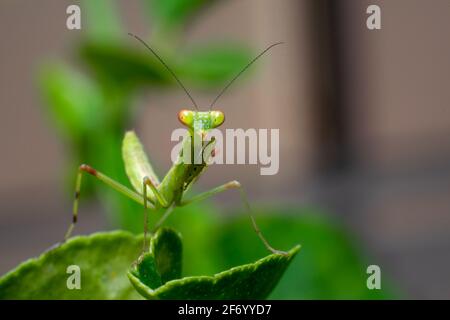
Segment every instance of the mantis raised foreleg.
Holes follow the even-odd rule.
[[[146,203],[144,200],[143,196],[116,181],[104,174],[89,166],[85,164],[81,164],[79,168],[76,180],[75,197],[73,207],[72,223],[70,225],[64,237],[64,241],[70,237],[74,227],[77,222],[78,218],[78,211],[80,194],[83,176],[86,173],[90,174],[114,189],[119,192],[138,203],[142,205]],[[153,204],[150,205],[153,207]]]
[[[247,196],[240,182],[234,180],[207,191],[206,191],[195,196],[190,199],[181,202],[181,206],[187,205],[192,203],[198,201],[204,200],[210,197],[230,189],[238,189],[240,193],[241,198],[247,212],[248,213],[252,223],[252,225],[256,233],[268,250],[274,253],[285,254],[285,252],[280,250],[274,249],[268,242],[263,235],[257,224],[252,212]]]

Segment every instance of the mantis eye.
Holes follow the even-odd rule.
[[[219,111],[211,111],[211,116],[212,120],[213,128],[216,128],[223,124],[225,120],[225,116],[223,112]]]
[[[186,126],[191,127],[193,123],[194,116],[194,112],[189,110],[181,110],[178,114],[178,118],[181,123]]]

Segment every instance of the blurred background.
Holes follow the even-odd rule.
[[[127,184],[120,153],[120,142],[125,130],[135,128],[161,178],[170,166],[171,131],[180,126],[176,116],[179,109],[191,107],[189,100],[167,73],[137,41],[126,34],[132,32],[148,40],[191,90],[199,105],[207,106],[224,85],[255,55],[272,42],[286,42],[259,60],[246,75],[238,80],[215,106],[226,113],[225,128],[280,128],[280,172],[273,176],[261,176],[257,165],[212,166],[200,180],[196,190],[205,190],[230,180],[241,180],[255,208],[271,208],[266,225],[280,225],[268,237],[284,237],[288,247],[298,241],[304,247],[299,255],[299,264],[289,277],[304,277],[286,292],[288,284],[281,284],[274,298],[450,298],[450,116],[448,110],[450,99],[450,48],[447,32],[450,28],[450,6],[447,0],[403,0],[391,1],[339,0],[271,0],[69,1],[42,0],[38,3],[22,0],[3,0],[0,4],[0,106],[0,143],[1,149],[0,184],[0,275],[62,239],[71,217],[74,178],[79,164],[87,163]],[[86,234],[100,230],[121,228],[136,232],[142,231],[142,209],[88,178],[83,187],[79,222],[75,234]],[[193,209],[209,215],[239,216],[240,201],[237,194],[231,192]],[[373,295],[365,286],[366,267],[371,264],[379,265],[385,280],[396,294]],[[81,30],[68,30],[66,7],[75,3],[81,7]],[[372,3],[381,7],[381,30],[368,30],[366,9]],[[286,236],[281,221],[286,214],[297,221],[302,227]],[[253,236],[250,224],[235,229]],[[331,288],[330,283],[339,278],[339,288]],[[191,224],[187,212],[181,219]],[[234,263],[222,257],[221,264]]]

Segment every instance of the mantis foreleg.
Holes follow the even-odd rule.
[[[100,172],[87,165],[83,164],[79,168],[76,180],[76,184],[75,197],[73,206],[73,210],[72,221],[65,235],[64,240],[65,241],[69,238],[78,219],[78,210],[80,193],[82,181],[83,174],[87,173],[95,177],[109,186],[131,199],[142,205],[146,205],[150,202],[150,207],[154,208],[153,202],[152,204],[148,198],[147,197],[148,202],[144,201],[144,197],[138,193],[130,189]]]

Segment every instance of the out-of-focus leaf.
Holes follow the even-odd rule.
[[[151,250],[143,256],[139,263],[128,273],[129,279],[139,293],[148,299],[262,299],[266,297],[275,287],[293,258],[299,250],[299,245],[285,255],[272,254],[251,264],[238,266],[222,272],[213,276],[193,276],[173,280],[173,276],[179,275],[179,266],[181,262],[181,237],[171,229],[160,229],[151,240]],[[168,283],[162,280],[171,268],[175,272],[170,272],[172,280],[167,277]]]
[[[229,81],[249,63],[252,58],[250,51],[243,48],[228,46],[211,46],[207,47],[199,47],[183,55],[178,64],[177,71],[183,78],[188,80],[201,87],[213,87],[227,83]]]
[[[16,268],[0,278],[0,299],[140,299],[130,284],[126,274],[130,266],[139,255],[142,249],[142,236],[136,237],[129,233],[121,231],[105,233],[99,233],[88,236],[75,237],[60,246],[43,253],[40,257],[31,259],[23,263]],[[81,290],[67,288],[68,278],[72,275],[67,273],[67,268],[72,265],[80,267],[81,281]]]
[[[195,13],[204,6],[214,1],[212,0],[144,0],[144,5],[148,8],[147,11],[149,11],[151,16],[155,21],[156,24],[160,25],[161,28],[169,28],[183,24],[189,17]]]
[[[122,90],[139,85],[145,84],[162,85],[173,83],[174,80],[161,63],[149,52],[137,51],[130,46],[107,44],[85,43],[81,49],[81,55],[84,59],[100,77],[101,81],[114,81]],[[169,57],[165,57],[166,62],[170,65]]]
[[[40,85],[50,113],[58,129],[69,138],[77,138],[81,135],[92,130],[101,125],[101,110],[103,101],[98,89],[89,79],[76,72],[65,67],[52,65],[42,69],[40,76]]]
[[[82,26],[82,30],[85,31],[88,38],[93,41],[107,42],[116,40],[123,36],[122,26],[120,16],[118,13],[118,3],[114,0],[83,0],[81,4],[82,16],[82,23],[86,20],[86,26]]]

